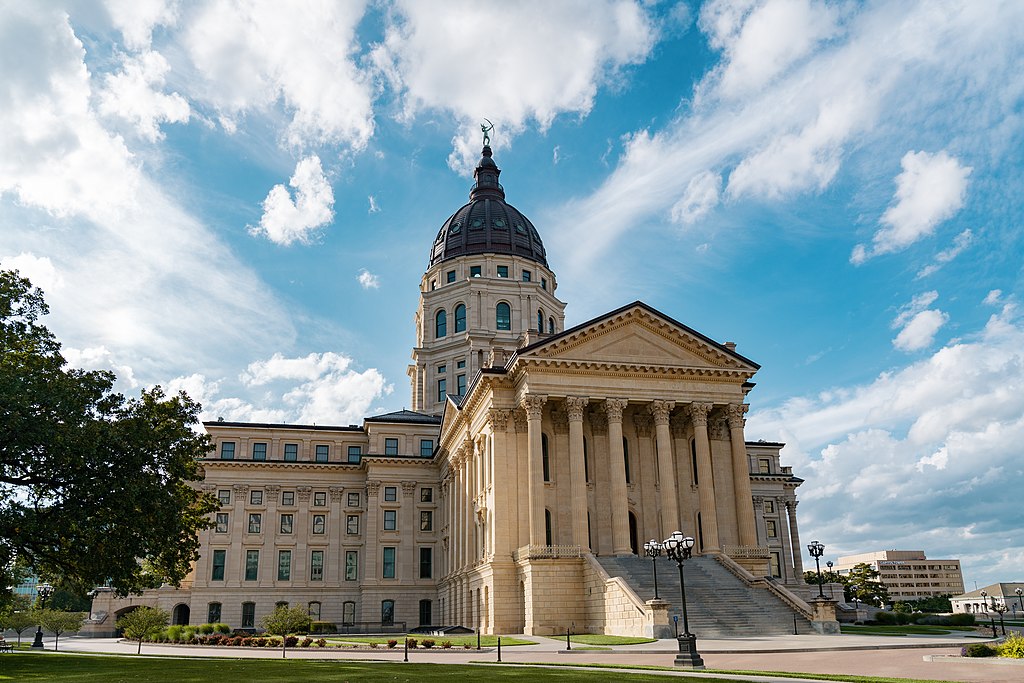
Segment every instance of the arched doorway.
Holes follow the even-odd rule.
[[[637,520],[635,515],[631,510],[628,514],[629,528],[629,535],[631,551],[635,555],[639,555],[638,532]]]
[[[190,618],[190,607],[186,604],[182,603],[175,606],[172,613],[172,624],[177,625],[188,625]]]
[[[116,625],[121,618],[127,614],[139,608],[141,605],[133,605],[114,612],[114,624]],[[115,632],[117,637],[123,637],[123,629],[115,627]]]

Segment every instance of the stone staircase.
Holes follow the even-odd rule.
[[[806,617],[796,611],[767,589],[749,585],[728,570],[712,556],[698,556],[686,561],[684,565],[688,619],[691,632],[701,637],[741,637],[794,634],[794,625],[798,634],[811,634],[815,632]],[[646,601],[654,598],[653,562],[657,561],[659,598],[670,603],[669,615],[679,615],[679,632],[683,630],[678,569],[676,563],[664,557],[653,560],[630,555],[617,557],[596,557],[609,576],[620,577],[626,581],[640,599]]]

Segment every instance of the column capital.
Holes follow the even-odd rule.
[[[330,486],[328,489],[330,498],[332,502],[339,502],[342,500],[344,488],[340,486]]]
[[[652,425],[653,421],[651,416],[642,412],[638,411],[633,413],[633,423],[638,436],[645,437],[650,437],[652,430]]]
[[[528,420],[541,419],[543,406],[547,399],[546,395],[532,394],[528,394],[523,397],[521,404],[527,415]]]
[[[217,489],[217,485],[205,483],[200,486],[200,488],[204,493],[213,494]]]
[[[685,419],[681,416],[677,415],[674,419],[670,419],[669,423],[672,435],[675,438],[685,438],[688,433],[688,425]]]
[[[648,405],[647,409],[654,419],[655,424],[659,426],[664,425],[668,425],[670,421],[670,416],[675,404],[671,401],[655,400]]]
[[[784,502],[788,510],[795,510],[797,506],[799,501],[795,500],[788,500]]]
[[[405,496],[411,496],[415,491],[418,482],[412,481],[402,481],[401,484],[402,489]]]
[[[236,484],[232,486],[232,490],[237,494],[243,495],[248,492],[250,487],[245,484]]]
[[[590,400],[586,397],[582,397],[568,396],[564,402],[568,421],[573,422],[581,422],[583,419],[584,410]]]
[[[368,496],[375,496],[379,495],[379,491],[381,486],[381,480],[367,480],[366,484]],[[308,498],[308,492],[307,494],[307,500]],[[301,492],[300,495],[301,498]]]
[[[727,419],[730,430],[741,429],[746,425],[744,415],[749,409],[749,405],[745,404],[729,404],[727,407]]]
[[[763,496],[753,496],[752,498],[753,504],[755,509],[758,510],[762,509],[765,499]]]
[[[508,428],[508,422],[512,412],[511,410],[503,409],[495,409],[493,408],[488,411],[487,420],[492,432],[506,432]]]
[[[607,416],[609,422],[621,422],[623,411],[628,404],[628,399],[623,399],[609,398],[604,401],[604,406]]]
[[[687,410],[694,425],[707,427],[708,422],[708,416],[713,408],[713,404],[709,403],[690,403]]]
[[[561,408],[557,408],[553,407],[550,414],[554,432],[557,434],[564,434],[568,433],[569,426],[568,423],[568,417],[565,410]]]
[[[280,485],[271,484],[264,486],[265,490],[269,496],[279,493],[281,489]]]
[[[527,415],[525,410],[521,407],[512,411],[516,431],[519,433],[525,433],[527,430]]]
[[[589,418],[591,428],[595,436],[605,435],[607,433],[608,425],[608,418],[606,412],[595,406],[593,410],[590,411]]]

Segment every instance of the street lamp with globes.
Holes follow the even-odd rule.
[[[656,600],[660,599],[658,592],[657,567],[656,562],[657,557],[661,555],[664,549],[663,544],[653,539],[644,544],[645,554],[652,558],[654,585],[654,597]]]
[[[1024,590],[1019,587],[1015,589],[1015,594],[1017,595],[1019,603],[1020,603],[1021,611],[1024,612],[1024,598],[1022,598],[1022,594],[1024,594]]]
[[[820,569],[820,559],[823,555],[825,550],[825,546],[817,540],[813,540],[807,547],[810,554],[815,560],[816,564],[816,572],[818,577],[819,591],[819,598],[824,599],[825,597],[823,593],[823,581]]]
[[[675,665],[695,669],[704,669],[704,663],[696,649],[696,635],[689,633],[683,565],[684,561],[692,557],[692,549],[695,543],[693,537],[685,536],[679,531],[675,531],[662,543],[668,557],[676,562],[679,572],[684,632],[678,636],[679,653],[675,659]]]

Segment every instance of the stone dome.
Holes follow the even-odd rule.
[[[546,253],[540,237],[532,222],[514,207],[506,202],[504,190],[498,181],[500,171],[492,158],[492,149],[484,145],[481,158],[474,172],[475,182],[470,193],[470,201],[455,212],[442,226],[432,247],[429,267],[447,260],[472,254],[505,254],[527,258],[547,267]]]

